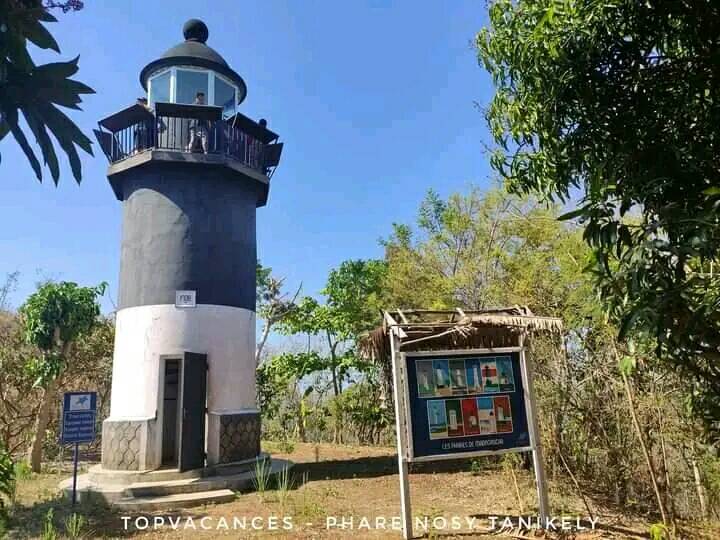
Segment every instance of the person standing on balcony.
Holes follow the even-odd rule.
[[[135,125],[134,132],[134,154],[150,147],[152,138],[152,125],[149,121],[145,120]],[[139,97],[136,102],[136,104],[150,111],[147,98],[143,97]]]
[[[206,120],[192,119],[190,123],[190,141],[188,147],[188,152],[194,152],[199,140],[203,153],[207,153],[208,129]],[[202,92],[197,92],[193,105],[205,105],[205,94]]]

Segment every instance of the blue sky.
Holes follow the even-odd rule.
[[[218,50],[247,83],[249,94],[240,111],[254,118],[264,117],[286,144],[281,163],[273,178],[268,206],[258,212],[258,256],[293,288],[302,282],[306,294],[316,294],[322,287],[329,270],[349,258],[382,257],[378,239],[389,234],[393,222],[413,222],[419,202],[430,187],[445,195],[474,184],[486,185],[491,175],[483,144],[489,137],[483,117],[474,102],[486,104],[493,93],[490,79],[478,65],[470,41],[487,20],[483,1],[428,2],[233,1],[87,1],[82,12],[63,15],[50,28],[62,48],[62,55],[35,53],[36,61],[55,61],[80,55],[79,78],[98,92],[86,98],[83,112],[71,115],[89,135],[97,120],[132,103],[143,92],[137,78],[142,67],[182,39],[181,25],[191,17],[203,18],[210,30],[209,45]],[[10,300],[17,308],[42,278],[66,279],[86,285],[107,281],[111,286],[102,310],[111,311],[117,294],[121,208],[107,183],[105,156],[83,157],[83,183],[77,186],[65,162],[58,189],[48,176],[40,185],[11,136],[0,142],[0,279],[14,270],[21,271],[19,287]]]

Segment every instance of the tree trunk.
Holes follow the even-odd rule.
[[[338,385],[336,370],[335,366],[333,365],[331,369],[331,374],[333,387],[334,397],[338,397],[340,393]]]
[[[266,320],[261,337],[260,341],[256,348],[255,358],[256,368],[259,367],[262,352],[268,338],[271,328],[272,324],[270,320]]]
[[[621,374],[624,385],[630,412],[639,442],[647,464],[650,477],[653,486],[662,520],[664,525],[668,525],[668,520],[664,502],[662,496],[657,479],[657,475],[654,467],[653,462],[645,442],[642,431],[634,406],[634,402],[629,381],[625,373],[621,371]]]
[[[42,391],[41,403],[36,418],[30,446],[28,451],[27,458],[33,472],[37,473],[41,472],[42,456],[42,451],[45,439],[45,433],[50,417],[51,409],[55,400],[58,381],[52,379]]]
[[[665,478],[665,483],[666,501],[669,507],[670,515],[673,531],[673,536],[675,536],[677,532],[676,507],[675,506],[674,492],[672,488],[666,449],[664,431],[663,416],[659,404],[656,404],[656,408],[658,416],[658,434],[660,442],[663,467]]]
[[[305,425],[305,416],[306,418],[304,398],[301,398],[298,404],[298,435],[301,442],[305,443],[307,440]]]
[[[695,446],[693,442],[691,450],[693,454],[691,459],[692,469],[693,469],[694,483],[699,502],[701,515],[702,519],[706,519],[708,515],[704,487],[702,483],[700,472],[695,455]]]

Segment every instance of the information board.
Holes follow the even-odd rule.
[[[451,355],[447,354],[434,356],[405,354],[405,368],[407,387],[411,459],[503,451],[514,449],[528,450],[531,446],[519,352]]]
[[[94,441],[95,437],[97,398],[96,392],[68,392],[64,394],[63,405],[63,413],[62,432],[61,439],[63,444],[80,443],[88,443]]]

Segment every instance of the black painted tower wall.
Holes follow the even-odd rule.
[[[197,290],[197,303],[239,307],[254,311],[256,298],[256,206],[258,195],[255,182],[228,177],[226,169],[183,163],[163,163],[136,170],[122,179],[123,199],[123,221],[120,276],[119,309],[143,305],[174,304],[176,290]]]

